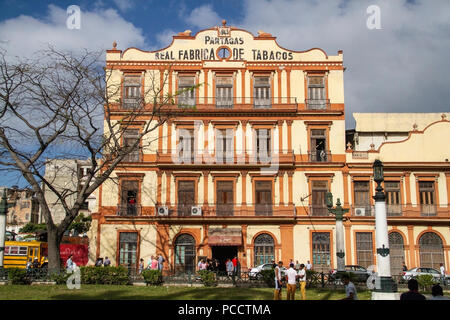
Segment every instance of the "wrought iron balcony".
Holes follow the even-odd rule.
[[[312,162],[331,162],[331,151],[327,150],[315,150],[317,151],[309,152],[309,161]]]
[[[328,99],[306,99],[305,101],[306,109],[311,110],[329,110],[331,109],[330,100]]]
[[[422,204],[420,205],[421,211],[421,216],[436,216],[437,214],[437,210],[436,205],[432,204]]]
[[[387,216],[402,216],[402,205],[400,204],[386,204],[387,214]]]
[[[122,102],[122,108],[127,110],[131,110],[140,108],[141,105],[141,101],[140,97],[135,97],[137,98],[124,98]]]
[[[290,217],[294,216],[294,206],[277,206],[273,204],[243,204],[225,203],[210,203],[208,204],[179,204],[175,206],[169,206],[165,205],[157,206],[155,215],[161,217],[221,217],[234,217],[279,216]]]
[[[329,216],[331,215],[328,210],[327,206],[324,204],[322,205],[310,205],[309,208],[309,215],[314,216]]]
[[[122,205],[118,205],[117,215],[120,216],[130,216],[128,217],[137,216],[141,216],[142,212],[142,206],[137,204],[120,204]]]

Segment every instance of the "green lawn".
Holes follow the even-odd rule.
[[[0,300],[16,300],[20,299],[29,300],[55,300],[62,299],[66,300],[75,299],[132,299],[136,300],[153,299],[181,300],[185,299],[202,300],[216,299],[221,300],[233,299],[240,300],[269,300],[273,299],[273,289],[267,288],[216,288],[194,287],[154,287],[91,285],[81,285],[81,289],[77,290],[70,290],[64,285],[37,285],[33,286],[19,285],[0,285]],[[331,290],[307,289],[307,300],[337,300],[345,297],[345,293],[341,290]],[[360,300],[369,300],[371,296],[370,291],[357,292]],[[300,299],[300,292],[296,291],[296,300]],[[286,299],[286,290],[283,288],[283,299]]]

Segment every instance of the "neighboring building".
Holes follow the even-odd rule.
[[[440,146],[450,134],[450,121],[429,117],[433,120],[411,133],[412,125],[395,134],[389,126],[379,131],[403,142],[387,142],[374,151],[367,148],[366,136],[381,135],[362,120],[364,115],[356,115],[360,146],[354,151],[346,143],[343,73],[343,52],[330,56],[320,49],[294,51],[280,47],[272,35],[262,32],[255,36],[251,32],[224,25],[192,34],[188,31],[178,34],[167,48],[150,52],[132,48],[122,51],[117,49],[107,50],[106,63],[111,82],[121,87],[121,104],[114,105],[112,119],[119,121],[143,97],[148,105],[153,100],[146,92],[153,83],[161,87],[164,95],[200,84],[193,92],[184,92],[169,109],[177,116],[153,132],[140,143],[144,146],[125,160],[112,174],[113,181],[107,181],[99,189],[98,212],[94,213],[90,234],[91,264],[99,257],[109,256],[114,263],[136,268],[139,261],[161,252],[167,260],[166,269],[173,271],[194,270],[199,257],[212,257],[221,260],[238,256],[243,269],[273,260],[311,262],[316,270],[328,271],[336,266],[335,237],[335,220],[326,210],[325,195],[330,190],[349,210],[345,223],[346,263],[368,266],[376,263],[374,232],[372,162],[379,157],[386,166],[388,200],[400,196],[396,215],[392,216],[394,206],[390,207],[388,221],[391,232],[395,273],[399,259],[404,259],[409,267],[445,262],[448,270],[450,237],[449,222],[450,182],[449,150]],[[142,117],[125,133],[124,144],[146,123]],[[386,114],[376,121],[382,127]],[[442,139],[435,138],[438,129]],[[395,181],[400,189],[395,191]]]
[[[49,159],[45,167],[45,172],[44,176],[46,180],[50,182],[54,188],[61,192],[65,191],[67,195],[66,200],[69,206],[72,206],[77,196],[78,189],[83,185],[85,177],[89,168],[88,160],[68,159]],[[43,185],[44,195],[48,206],[53,217],[54,223],[58,224],[65,218],[65,211],[60,201],[54,192],[49,189],[46,185]],[[79,211],[89,216],[96,208],[96,192],[90,195],[82,209]],[[40,213],[40,221],[44,223],[44,217]]]
[[[7,200],[8,204],[13,205],[8,209],[7,218],[7,230],[11,232],[18,233],[20,228],[24,226],[28,223],[38,223],[39,217],[39,205],[38,201],[35,196],[34,192],[30,189],[26,188],[20,189],[16,186],[10,188],[0,187],[0,195],[3,195],[4,190],[7,189]]]

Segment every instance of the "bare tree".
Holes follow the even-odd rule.
[[[125,105],[121,95],[121,84],[113,67],[104,67],[104,61],[100,62],[101,53],[85,52],[76,54],[64,52],[50,47],[39,52],[33,60],[8,59],[3,51],[0,56],[0,168],[4,170],[16,170],[28,183],[36,194],[47,227],[49,256],[49,268],[57,270],[60,266],[60,257],[59,246],[64,233],[76,217],[88,197],[104,182],[109,179],[113,171],[128,156],[144,146],[142,142],[145,136],[148,146],[154,142],[148,136],[171,117],[175,97],[184,92],[162,95],[163,88],[168,79],[170,64],[163,69],[163,80],[159,78],[159,70],[150,71],[146,77],[147,84],[143,94],[131,104],[126,105],[126,111],[118,113]],[[44,169],[49,159],[75,159],[86,158],[89,167],[82,183],[79,179],[76,184],[63,187],[55,184],[55,179],[44,174]],[[53,192],[57,201],[64,209],[65,216],[59,224],[54,221],[44,193],[45,188]],[[144,123],[132,142],[123,143],[124,133],[138,121]],[[184,90],[195,90],[194,87]]]

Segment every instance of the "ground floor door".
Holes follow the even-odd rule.
[[[211,247],[212,251],[212,257],[213,259],[217,259],[219,262],[219,271],[226,271],[226,263],[227,259],[233,259],[234,257],[238,255],[238,247],[236,246],[213,246]]]

